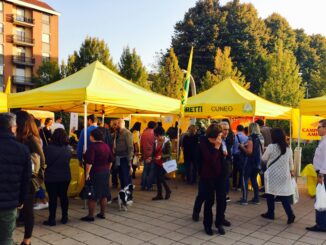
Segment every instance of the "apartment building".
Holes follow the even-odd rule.
[[[11,91],[12,93],[24,91],[33,88],[32,78],[43,61],[54,60],[58,61],[58,21],[59,13],[43,1],[33,0],[0,0],[0,91],[4,90],[9,76],[11,76],[12,86]]]

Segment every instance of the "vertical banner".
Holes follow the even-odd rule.
[[[70,113],[70,123],[69,132],[71,132],[74,127],[77,131],[78,127],[78,113]]]
[[[180,112],[180,117],[181,119],[184,115],[184,109],[187,101],[189,89],[190,80],[191,76],[192,61],[193,55],[193,48],[192,46],[189,58],[187,70],[186,77],[184,83],[183,89],[183,93],[181,97]]]

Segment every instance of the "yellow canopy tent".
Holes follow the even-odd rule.
[[[4,93],[0,93],[0,112],[6,112],[8,111],[7,104],[7,95]]]
[[[308,115],[324,117],[325,119],[326,115],[326,94],[325,96],[302,100],[300,104],[300,111],[301,115]]]
[[[178,100],[154,93],[128,81],[110,70],[98,61],[96,61],[74,74],[61,80],[45,86],[21,93],[11,94],[8,97],[8,104],[9,108],[17,108],[37,110],[45,110],[57,112],[59,111],[83,113],[86,105],[88,113],[97,114],[117,114],[146,113],[177,114],[180,103]]]
[[[235,82],[231,79],[227,79],[205,91],[195,96],[188,98],[188,100],[185,109],[185,116],[191,117],[204,118],[229,117],[241,117],[262,116],[269,119],[276,119],[291,120],[292,112],[292,108],[279,105],[266,100],[250,92]]]

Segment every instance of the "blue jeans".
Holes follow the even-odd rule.
[[[150,190],[152,187],[155,170],[155,164],[151,162],[152,163],[144,163],[144,167],[142,175],[141,185],[142,189],[145,189]]]
[[[259,201],[259,189],[258,185],[257,180],[258,169],[252,169],[248,172],[250,173],[243,173],[242,180],[243,190],[243,194],[242,199],[245,201],[247,201],[248,197],[248,184],[249,178],[250,178],[252,186],[254,190],[254,196],[253,200],[255,201]],[[245,170],[244,172],[246,172]]]
[[[127,156],[126,158],[121,158],[120,161],[120,166],[118,167],[119,171],[119,176],[121,189],[122,189],[126,186],[131,183],[130,169],[130,165],[128,161],[128,160]]]
[[[0,209],[0,244],[3,245],[13,245],[13,243],[12,234],[15,229],[16,223],[16,219],[17,209],[15,208],[13,209]]]
[[[281,201],[284,209],[288,217],[289,218],[293,216],[294,215],[291,206],[290,201],[292,196],[278,196],[278,197]],[[268,212],[267,212],[269,216],[274,217],[275,203],[275,196],[270,194],[266,194],[268,210]]]

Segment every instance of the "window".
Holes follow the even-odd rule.
[[[47,24],[42,24],[42,32],[46,34],[49,34],[50,32],[50,26]]]
[[[4,29],[4,27],[3,23],[0,23],[0,33],[3,33]]]
[[[42,16],[42,23],[46,24],[50,24],[50,15],[44,14]]]
[[[3,12],[3,1],[0,1],[0,12]]]
[[[25,54],[26,52],[24,47],[17,47],[17,55],[21,56],[25,56]]]
[[[42,34],[42,42],[45,43],[50,43],[50,35],[48,34]]]
[[[42,53],[50,53],[50,45],[47,43],[42,43]]]
[[[20,21],[24,22],[25,17],[25,13],[24,9],[18,8],[17,7],[16,14],[16,18],[19,22]]]
[[[25,69],[21,68],[18,68],[17,66],[16,71],[16,76],[21,77],[25,77]]]
[[[50,54],[48,53],[42,53],[42,62],[49,62],[50,60]]]
[[[0,45],[0,55],[3,55],[4,53],[4,46],[2,45]]]
[[[25,37],[25,32],[24,28],[17,27],[16,30],[16,35],[23,38]]]

